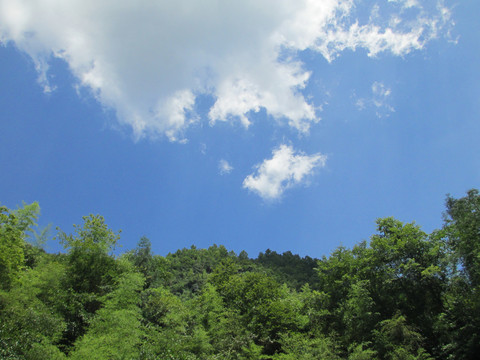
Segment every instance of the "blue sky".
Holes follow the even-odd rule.
[[[154,252],[162,255],[193,244],[200,248],[220,243],[237,253],[245,249],[251,257],[268,248],[317,257],[327,254],[341,244],[351,246],[375,233],[375,218],[393,216],[405,222],[415,221],[427,231],[441,227],[446,193],[459,196],[480,184],[480,30],[478,1],[396,0],[371,2],[339,0],[201,2],[187,0],[175,2],[121,1],[76,1],[0,0],[0,203],[12,208],[24,202],[38,201],[42,210],[40,226],[51,223],[69,233],[88,213],[101,214],[112,229],[122,229],[122,250],[132,249],[143,234],[151,239]],[[51,241],[47,248],[56,252],[60,247]]]

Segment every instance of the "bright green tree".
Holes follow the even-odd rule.
[[[338,346],[333,339],[332,337],[320,336],[313,337],[309,335],[296,332],[290,332],[282,335],[280,342],[282,345],[282,352],[275,355],[272,359],[279,360],[296,360],[300,359],[305,360],[314,360],[318,359],[327,360],[340,360],[341,358],[338,353]]]
[[[80,359],[105,360],[116,359],[121,360],[138,359],[140,355],[140,347],[143,335],[141,323],[141,312],[138,306],[140,300],[139,295],[144,283],[144,278],[142,274],[134,272],[125,272],[118,278],[116,288],[111,292],[105,296],[104,306],[96,313],[85,335],[76,341],[74,350],[71,355],[71,359]]]
[[[144,341],[141,348],[142,359],[207,359],[209,355],[213,355],[213,348],[208,334],[200,319],[199,309],[197,308],[198,302],[184,298],[183,301],[177,296],[172,293],[169,289],[163,287],[152,289],[146,289],[142,295],[142,312],[145,323],[146,333]]]
[[[17,277],[20,270],[24,265],[24,253],[26,232],[31,230],[34,225],[39,213],[39,207],[37,202],[27,205],[27,204],[15,211],[10,210],[4,206],[0,206],[0,288],[7,289],[9,288],[13,280]]]
[[[0,358],[9,358],[8,354],[14,358],[37,359],[61,359],[63,355],[57,346],[61,339],[66,326],[62,316],[62,308],[67,296],[62,287],[65,276],[65,268],[63,264],[53,261],[44,261],[32,269],[27,269],[20,274],[19,278],[8,292],[0,291]]]

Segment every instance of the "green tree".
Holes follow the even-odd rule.
[[[40,206],[36,201],[31,204],[22,203],[23,206],[14,211],[16,217],[17,217],[18,221],[17,225],[19,229],[23,232],[29,232],[33,231],[33,227],[37,225],[36,222],[38,219],[40,212]]]
[[[275,355],[272,359],[279,360],[314,360],[318,359],[327,360],[340,360],[341,358],[338,353],[338,346],[332,338],[323,336],[312,337],[307,334],[305,334],[294,332],[286,333],[281,336],[282,352]]]
[[[480,197],[478,189],[469,190],[466,196],[458,199],[448,196],[446,202],[445,224],[442,233],[446,236],[450,252],[449,256],[451,272],[448,290],[444,295],[445,310],[438,322],[443,343],[443,352],[452,358],[459,359],[476,359],[480,351]]]
[[[287,283],[289,287],[293,287],[298,291],[306,282],[313,286],[316,282],[316,273],[315,268],[317,264],[317,261],[307,256],[302,258],[298,255],[294,255],[289,250],[280,255],[276,252],[268,249],[264,253],[260,253],[255,263],[261,266],[275,277],[276,280],[282,283]]]
[[[108,228],[103,217],[99,215],[91,215],[83,217],[84,222],[82,226],[74,225],[75,235],[66,233],[60,230],[57,237],[68,252],[66,257],[67,267],[67,274],[65,286],[69,295],[66,302],[64,316],[67,321],[67,329],[64,335],[63,344],[66,352],[79,336],[83,335],[95,312],[102,306],[102,296],[111,291],[118,273],[118,267],[112,252],[119,238],[119,234]]]
[[[207,249],[197,249],[194,245],[189,249],[182,249],[172,254],[168,254],[166,258],[168,262],[168,272],[172,274],[169,286],[173,293],[178,295],[182,294],[185,297],[191,297],[201,291],[207,282],[209,276],[217,266],[221,262],[228,258],[235,258],[234,252],[228,252],[224,246],[213,245]]]
[[[430,236],[424,232],[415,223],[405,224],[393,218],[377,219],[377,234],[372,236],[369,244],[363,242],[357,245],[351,250],[341,247],[335,250],[329,258],[324,257],[318,264],[319,287],[326,296],[326,308],[331,316],[325,318],[327,326],[322,332],[327,333],[336,333],[341,338],[345,350],[354,343],[364,343],[372,340],[372,333],[378,321],[391,318],[398,311],[405,315],[411,325],[419,329],[424,336],[429,339],[425,347],[430,351],[438,346],[438,340],[434,335],[437,318],[443,309],[442,294],[445,288],[446,270],[444,265],[445,249],[445,242],[439,236]]]
[[[328,258],[325,256],[317,263],[318,283],[320,291],[315,294],[319,302],[315,310],[316,316],[321,315],[321,320],[319,319],[316,325],[320,327],[322,333],[327,334],[335,333],[340,334],[345,333],[344,319],[342,313],[342,305],[346,300],[350,294],[352,285],[359,281],[359,276],[363,271],[360,267],[359,257],[352,251],[340,245]]]
[[[344,334],[343,335],[349,344],[358,343],[364,343],[371,340],[371,333],[377,322],[380,314],[375,311],[375,303],[371,296],[369,289],[369,280],[362,280],[353,284],[346,300],[342,308],[343,321],[345,328]]]
[[[105,296],[104,306],[97,312],[86,334],[75,343],[75,348],[71,355],[71,359],[90,359],[105,360],[116,359],[121,360],[138,359],[140,355],[140,347],[143,335],[141,323],[141,312],[138,306],[140,301],[139,294],[143,287],[144,277],[139,273],[129,271],[120,275],[115,289]]]
[[[332,314],[329,309],[330,299],[328,294],[322,291],[312,290],[308,284],[307,284],[302,287],[300,294],[302,307],[300,313],[308,319],[308,322],[305,327],[305,330],[309,333],[315,336],[330,333],[329,328],[332,318]]]
[[[146,278],[148,283],[150,283],[151,278],[153,271],[153,255],[151,251],[151,242],[147,237],[143,236],[139,241],[136,248],[132,251],[129,257],[134,265],[136,266],[139,271],[143,273]]]
[[[455,258],[461,265],[458,269],[472,287],[476,287],[480,285],[480,196],[478,190],[473,189],[469,191],[465,197],[458,199],[448,196],[446,201],[445,228],[448,237],[449,245],[453,251]]]
[[[142,310],[146,331],[146,337],[141,349],[142,359],[207,359],[213,352],[213,348],[211,344],[209,336],[203,325],[197,308],[198,302],[193,300],[182,300],[166,288],[149,288],[142,295]]]
[[[73,290],[78,293],[105,293],[105,286],[112,285],[112,277],[114,276],[115,262],[114,258],[111,254],[115,247],[120,236],[120,232],[116,233],[108,228],[103,217],[99,215],[91,215],[83,217],[84,223],[82,226],[74,225],[76,235],[70,234],[60,231],[57,237],[68,252],[68,260],[69,266],[68,273],[71,285]]]
[[[24,253],[26,232],[31,230],[32,226],[36,225],[34,221],[38,218],[39,210],[38,203],[27,204],[15,211],[10,210],[4,206],[0,206],[0,289],[8,289],[14,279],[18,276],[19,272],[24,265]]]
[[[379,329],[374,331],[376,348],[381,359],[392,360],[428,360],[432,358],[429,355],[422,347],[423,338],[421,334],[416,331],[413,327],[408,325],[405,317],[399,313],[390,318],[379,323]]]
[[[372,249],[369,253],[369,269],[375,271],[371,275],[373,288],[382,314],[391,317],[395,311],[399,310],[412,320],[416,321],[418,325],[427,321],[432,322],[424,316],[433,312],[438,313],[441,309],[441,299],[442,285],[445,280],[445,273],[441,267],[443,255],[443,244],[437,242],[421,230],[419,226],[413,223],[405,224],[393,218],[385,218],[377,221],[377,227],[379,234],[372,236],[370,245]]]
[[[16,276],[23,265],[24,257],[23,246],[24,248],[23,234],[17,225],[18,221],[15,215],[9,211],[6,207],[0,207],[0,288],[8,289],[10,286],[12,281]]]
[[[287,286],[282,286],[271,277],[261,273],[247,272],[239,274],[230,277],[221,292],[227,308],[232,309],[238,312],[246,329],[254,335],[254,340],[256,344],[262,346],[264,354],[271,355],[281,350],[279,340],[280,334],[290,331],[294,331],[306,325],[307,321],[306,317],[300,314],[301,304],[298,297],[291,293]]]
[[[0,291],[0,358],[8,358],[7,353],[14,358],[37,359],[53,359],[62,358],[63,355],[57,347],[66,325],[62,317],[62,307],[66,299],[66,295],[62,288],[66,268],[60,263],[53,261],[44,261],[33,269],[28,269],[20,274],[19,278],[8,292]]]

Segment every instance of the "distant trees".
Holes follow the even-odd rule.
[[[75,225],[73,235],[58,230],[57,238],[65,247],[66,253],[49,254],[27,240],[33,234],[39,208],[36,203],[13,210],[0,207],[0,359],[211,359],[240,360],[347,359],[351,360],[374,359],[381,360],[476,359],[480,350],[480,198],[478,190],[471,190],[462,198],[447,197],[444,227],[427,235],[416,223],[405,224],[393,218],[377,219],[377,234],[351,248],[339,247],[320,260],[286,253],[281,254],[268,250],[252,260],[244,251],[237,255],[224,247],[214,245],[207,249],[182,249],[166,256],[153,255],[149,238],[141,238],[136,248],[120,256],[112,255],[120,234],[110,229],[100,215],[85,216],[81,225]]]

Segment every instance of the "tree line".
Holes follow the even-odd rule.
[[[185,248],[164,256],[152,254],[150,239],[142,237],[134,249],[116,257],[113,252],[121,233],[110,229],[101,215],[89,215],[68,234],[59,228],[55,237],[65,248],[64,253],[46,253],[41,246],[47,231],[35,232],[40,207],[35,202],[13,210],[0,205],[0,359],[239,359],[270,359],[274,360],[319,359],[379,360],[476,359],[480,353],[480,198],[478,190],[472,189],[462,198],[447,196],[443,227],[427,235],[416,223],[404,223],[393,218],[377,219],[377,232],[367,241],[360,242],[351,248],[340,246],[329,255],[318,259],[268,250],[251,259],[244,250],[238,255],[217,244],[206,249]]]

